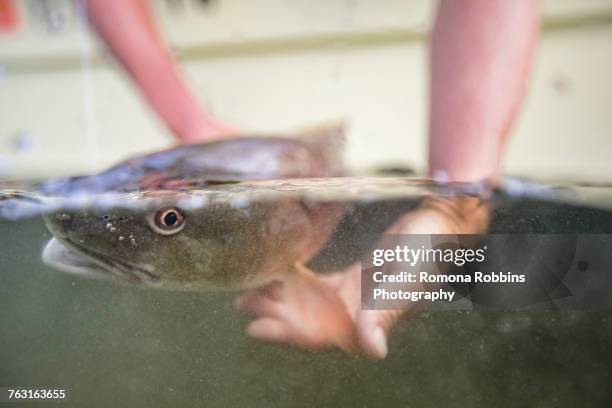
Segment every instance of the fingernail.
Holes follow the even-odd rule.
[[[387,344],[387,340],[385,331],[379,326],[374,329],[373,336],[373,344],[378,358],[382,358],[386,357],[388,350]]]

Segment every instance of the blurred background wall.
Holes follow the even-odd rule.
[[[347,157],[349,165],[359,173],[378,165],[406,165],[421,171],[425,168],[427,123],[427,37],[436,3],[428,0],[157,0],[153,3],[159,24],[199,98],[211,111],[240,130],[259,132],[283,132],[321,121],[344,119],[350,126]],[[0,178],[34,178],[98,170],[132,154],[172,145],[173,138],[144,103],[134,86],[87,28],[69,0],[0,0],[0,14],[15,4],[14,17],[0,20]],[[540,178],[611,180],[612,168],[612,0],[551,0],[543,2],[543,33],[527,99],[514,133],[504,165],[508,174]]]

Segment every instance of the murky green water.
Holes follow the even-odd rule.
[[[612,312],[531,311],[527,312],[431,312],[403,320],[392,334],[389,357],[381,362],[330,352],[313,354],[261,343],[245,337],[243,330],[248,318],[233,310],[231,293],[213,292],[197,293],[139,289],[106,282],[82,279],[49,269],[39,261],[42,246],[51,237],[39,218],[0,223],[0,385],[10,385],[67,388],[71,397],[61,405],[78,407],[225,406],[281,407],[292,406],[411,406],[428,407],[451,406],[535,406],[539,407],[580,406],[609,406],[612,399],[610,362],[612,358]],[[612,233],[612,213],[534,201],[507,201],[496,212],[491,232],[575,232]],[[360,232],[380,231],[414,202],[395,202],[359,205],[321,257],[311,263],[318,270],[348,262],[369,244],[359,240]]]

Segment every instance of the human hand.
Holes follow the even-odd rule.
[[[197,143],[230,138],[236,134],[236,132],[232,127],[221,121],[211,116],[203,115],[199,115],[195,123],[179,128],[173,130],[178,140],[182,143]]]
[[[283,282],[277,281],[239,296],[234,303],[241,310],[255,316],[255,320],[249,324],[246,330],[250,336],[269,342],[293,345],[300,348],[314,351],[337,346],[348,353],[356,353],[358,349],[352,319],[348,312],[347,306],[338,294],[338,287],[331,285],[303,266],[296,266],[296,272]]]
[[[267,341],[292,345],[302,349],[315,350],[337,347],[349,353],[362,352],[371,357],[381,359],[388,354],[387,342],[390,331],[397,321],[406,311],[402,310],[361,310],[361,292],[360,286],[361,272],[360,263],[355,263],[343,271],[326,275],[303,273],[282,282],[275,282],[265,287],[248,292],[239,297],[236,304],[239,309],[255,316],[255,320],[247,327],[247,333],[252,337]],[[489,222],[489,207],[478,198],[428,198],[415,210],[403,216],[387,230],[385,234],[477,234],[485,231]]]

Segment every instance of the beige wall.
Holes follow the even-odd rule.
[[[155,2],[157,14],[169,39],[181,57],[189,79],[201,100],[220,116],[241,129],[256,131],[284,131],[323,120],[344,119],[351,125],[347,157],[352,168],[361,169],[383,163],[404,163],[422,170],[425,164],[426,134],[426,37],[435,3],[427,1],[385,0],[341,1],[217,0],[209,10],[194,8],[172,13],[162,0]],[[32,16],[26,15],[27,28],[18,33],[0,38],[0,177],[36,177],[94,170],[106,166],[127,155],[171,144],[170,136],[144,104],[126,77],[106,58],[99,58],[96,43],[79,26],[78,19],[69,19],[65,32],[50,36],[36,26]],[[505,166],[508,173],[537,177],[611,178],[612,118],[612,1],[551,0],[544,4],[545,28],[527,102],[513,135]]]

